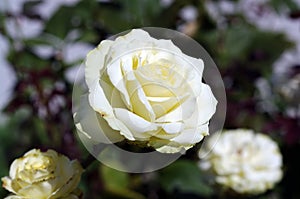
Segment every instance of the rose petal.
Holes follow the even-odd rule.
[[[190,62],[193,65],[191,66],[187,66],[191,69],[188,69],[188,74],[186,78],[187,82],[189,85],[189,89],[191,89],[193,93],[194,96],[198,96],[201,94],[202,82],[202,76],[204,65],[203,61],[200,59],[196,59],[192,57],[186,56],[189,58],[187,58]]]
[[[17,192],[14,190],[12,186],[12,182],[11,178],[7,177],[4,177],[0,180],[2,180],[2,184],[3,188],[4,188],[10,192],[15,193]]]
[[[163,59],[151,62],[151,59],[148,64],[138,68],[135,72],[137,78],[140,83],[143,87],[143,89],[146,95],[152,97],[166,97],[179,96],[185,93],[189,92],[188,84],[186,84],[186,80],[185,76],[186,72],[172,62]],[[156,54],[153,59],[155,60]]]
[[[197,104],[199,112],[199,116],[198,121],[199,121],[198,125],[206,123],[212,117],[216,111],[217,101],[212,92],[210,87],[206,84],[202,83],[201,93],[198,99],[197,100]]]
[[[191,116],[195,111],[196,102],[196,98],[194,97],[189,97],[189,98],[182,103],[182,104],[170,112],[157,119],[156,122],[162,123],[163,122],[177,122],[186,120],[186,119],[191,117]]]
[[[118,37],[115,41],[111,49],[110,53],[112,57],[113,58],[117,58],[115,57],[124,54],[124,52],[128,52],[136,50],[141,49],[141,46],[144,49],[154,50],[155,49],[160,49],[160,51],[164,50],[169,51],[176,53],[181,53],[181,50],[176,46],[175,46],[171,40],[160,39],[156,39],[150,36],[149,33],[143,30],[139,29],[133,29],[127,34],[123,36]]]
[[[105,58],[109,49],[113,42],[108,40],[103,40],[96,48],[88,53],[85,64],[85,79],[87,84],[89,88],[97,81],[99,80],[101,73],[101,72],[104,68],[105,64]]]
[[[152,137],[149,143],[149,145],[153,147],[158,151],[162,153],[179,153],[177,152],[183,153],[190,148],[196,143],[201,141],[206,134],[207,136],[208,128],[208,124],[197,127],[197,129],[186,129],[181,132],[181,133],[174,137],[169,139],[170,140],[165,140],[157,138]]]
[[[195,129],[186,129],[182,131],[179,135],[171,139],[170,141],[178,143],[181,145],[187,145],[194,144],[200,142],[203,138],[204,136],[208,135],[208,131],[209,131],[208,127],[208,123],[200,126],[199,126]]]
[[[124,102],[128,108],[131,108],[130,97],[126,89],[126,87],[124,79],[121,68],[121,63],[116,61],[107,67],[107,73],[110,80],[114,87],[120,91],[124,98]]]
[[[86,135],[90,140],[94,142],[109,143],[113,142],[113,143],[121,141],[125,138],[119,134],[119,131],[115,130],[113,130],[101,116],[99,117],[97,113],[91,108],[88,102],[88,98],[87,95],[85,95],[81,97],[80,106],[80,107],[74,118],[75,120],[75,124],[78,130],[82,133]]]
[[[152,79],[146,76],[152,73],[149,71],[143,72],[141,68],[141,70],[137,70],[135,73],[138,80],[142,86],[143,90],[147,96],[152,97],[169,97],[176,96],[176,92],[175,92],[174,88],[171,87],[160,82],[155,81],[155,79]]]
[[[88,96],[89,100],[89,103],[92,108],[99,113],[107,117],[114,117],[113,111],[111,106],[105,95],[105,94],[102,88],[100,87],[99,82],[100,81],[96,81],[90,88],[90,92]]]
[[[159,49],[163,49],[170,52],[178,54],[182,54],[182,51],[176,46],[174,44],[172,41],[173,40],[161,39],[155,39],[155,44],[154,46]]]
[[[109,80],[107,80],[107,82],[105,77],[101,77],[100,84],[100,85],[103,90],[107,100],[109,101],[112,107],[117,108],[115,107],[122,108],[128,108],[122,99],[123,99],[122,96],[118,90],[113,86]]]
[[[161,139],[153,137],[152,137],[148,144],[153,147],[154,147],[156,151],[158,151],[162,153],[183,153],[188,149],[192,147],[194,145],[186,146],[181,146],[174,142],[170,142],[169,140]]]
[[[125,109],[117,108],[114,109],[116,117],[124,123],[133,134],[135,138],[143,139],[148,138],[151,136],[150,133],[152,131],[156,131],[157,129],[157,125],[148,121],[137,115]]]
[[[207,123],[213,115],[215,113],[216,109],[217,101],[214,96],[209,86],[203,83],[202,84],[201,92],[200,96],[197,97],[197,105],[196,105],[194,113],[192,115],[189,119],[185,120],[185,125],[192,128],[196,125],[194,124],[201,125]]]
[[[111,106],[106,98],[102,88],[100,86],[98,82],[97,81],[94,85],[93,83],[93,88],[90,88],[89,101],[90,104],[92,108],[96,111],[101,114],[101,115],[108,123],[111,128],[115,130],[120,130],[120,134],[125,136],[126,138],[130,140],[134,140],[134,138],[130,132],[122,122],[116,119]]]
[[[143,89],[139,83],[136,79],[134,73],[129,73],[125,75],[124,78],[126,82],[126,87],[129,95],[132,108],[132,112],[140,116],[149,121],[154,121],[155,117],[155,114],[143,90]]]
[[[70,178],[61,178],[66,180],[62,186],[57,186],[55,192],[52,192],[50,199],[53,198],[61,198],[61,197],[74,191],[77,187],[80,181],[81,175],[83,171],[83,169],[78,161],[76,160],[71,161],[71,163],[68,159],[68,161],[64,161],[69,165],[65,165],[63,168],[63,164],[60,164],[60,165],[63,169],[64,172],[60,173],[62,174],[69,171],[66,170],[68,170],[72,171],[72,174]],[[62,162],[61,160],[58,164]],[[62,158],[61,156],[60,158]]]
[[[46,194],[46,196],[50,196],[52,192],[52,187],[50,183],[46,181],[45,182],[41,182],[37,184],[33,184],[26,187],[22,187],[19,191],[18,189],[18,195],[21,195],[28,198],[44,198]]]
[[[157,119],[168,113],[176,109],[180,104],[184,102],[184,100],[189,96],[185,95],[187,96],[171,97],[147,97],[147,99],[152,107],[153,110]]]
[[[204,64],[203,60],[199,58],[198,59],[187,55],[183,54],[184,58],[188,60],[191,64],[193,67],[191,71],[197,71],[198,76],[201,78],[203,76]]]
[[[184,124],[180,122],[175,122],[173,123],[168,123],[162,124],[162,127],[166,133],[171,134],[177,134],[181,132],[184,128]]]

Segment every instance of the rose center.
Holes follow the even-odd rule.
[[[30,157],[27,159],[23,169],[20,168],[19,176],[18,176],[21,180],[29,183],[36,182],[44,180],[47,180],[52,177],[54,169],[51,165],[52,160],[48,157],[42,156],[43,157],[40,156],[36,157]]]

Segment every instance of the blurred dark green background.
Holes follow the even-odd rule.
[[[230,197],[270,199],[280,198],[300,199],[299,183],[300,175],[300,104],[300,0],[271,0],[267,1],[247,0],[232,1],[172,0],[46,0],[0,0],[0,106],[1,110],[0,121],[0,177],[8,175],[9,166],[13,160],[33,148],[54,149],[72,158],[82,160],[89,154],[77,138],[72,116],[72,88],[76,73],[87,52],[93,48],[102,40],[110,36],[129,29],[143,27],[162,27],[180,31],[195,39],[207,50],[217,64],[225,84],[228,102],[225,128],[249,128],[269,135],[278,142],[284,158],[284,178],[274,189],[258,196],[232,196]],[[222,190],[209,184],[197,166],[197,151],[199,144],[173,164],[159,171],[145,174],[130,174],[119,172],[104,166],[98,162],[93,163],[85,172],[80,185],[86,198],[220,198]],[[4,198],[9,193],[0,188],[0,198]]]

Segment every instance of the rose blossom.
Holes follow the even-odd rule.
[[[207,145],[205,145],[205,149],[208,153],[211,148],[210,153],[201,160],[199,164],[201,169],[210,171],[215,177],[215,181],[220,184],[233,190],[238,193],[245,194],[257,194],[262,193],[269,189],[273,188],[275,184],[281,180],[282,176],[282,157],[280,152],[276,143],[270,139],[267,135],[252,132],[252,130],[240,129],[230,130],[224,131],[221,135],[215,134],[208,139]]]
[[[11,165],[8,177],[2,177],[3,187],[14,194],[5,198],[6,199],[80,199],[78,191],[76,189],[80,179],[83,170],[80,164],[77,160],[70,161],[67,157],[49,149],[46,153],[36,149],[32,149],[22,157],[15,160]]]
[[[188,149],[202,140],[204,136],[208,135],[208,128],[209,120],[215,112],[217,102],[210,88],[207,84],[202,83],[203,61],[186,55],[170,40],[156,39],[150,36],[147,32],[140,29],[134,29],[126,35],[118,37],[114,41],[108,40],[102,41],[97,48],[91,51],[87,56],[85,64],[85,79],[89,91],[87,96],[82,97],[79,109],[75,114],[76,128],[93,142],[109,143],[121,141],[125,139],[136,142],[143,142],[161,152],[166,153],[173,153]]]

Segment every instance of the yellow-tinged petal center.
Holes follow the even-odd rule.
[[[44,156],[31,156],[27,158],[26,157],[24,168],[19,168],[18,177],[21,180],[28,183],[32,183],[50,179],[51,178],[53,178],[54,168],[54,166],[50,157]]]

